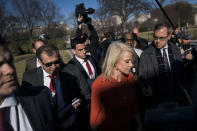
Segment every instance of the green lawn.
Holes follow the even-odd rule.
[[[27,55],[16,56],[14,57],[14,61],[16,69],[19,82],[21,83],[22,79],[23,72],[25,71],[25,64],[27,59],[33,56],[33,54],[25,54]],[[64,62],[67,63],[71,58],[67,51],[65,50],[60,50],[60,54]]]

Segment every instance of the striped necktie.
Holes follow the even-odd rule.
[[[167,48],[163,48],[163,60],[166,71],[167,70],[171,69],[169,67],[169,65],[166,51]]]
[[[93,73],[89,63],[87,60],[84,60],[84,61],[86,64],[86,66],[88,70],[89,75],[93,75]]]

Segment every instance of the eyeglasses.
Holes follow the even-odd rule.
[[[154,40],[159,40],[163,41],[169,36],[163,37],[153,36],[154,38]]]
[[[59,64],[60,64],[61,60],[62,59],[59,59],[53,62],[47,63],[45,63],[41,62],[47,67],[49,67],[53,65],[54,63],[54,65]]]

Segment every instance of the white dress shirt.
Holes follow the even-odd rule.
[[[140,57],[143,51],[141,49],[133,48],[136,53],[140,59]]]
[[[41,66],[38,60],[38,58],[36,58],[36,66],[37,68]]]
[[[6,107],[11,107],[7,109],[9,110],[6,110],[5,115],[5,119],[6,119],[9,124],[10,122],[10,124],[14,130],[15,131],[17,131],[17,127],[18,129],[19,127],[20,131],[33,131],[30,123],[20,103],[17,102],[15,95],[11,94],[13,95],[11,95],[5,99],[1,105],[0,104],[0,109]],[[17,125],[17,121],[19,120],[19,125]],[[18,109],[18,113],[17,111]]]
[[[59,108],[66,106],[65,105],[62,92],[60,79],[59,75],[55,75],[57,76],[54,76],[54,82],[56,90],[57,95],[58,107]],[[50,84],[51,80],[49,76],[51,74],[47,73],[43,68],[43,76],[44,86],[47,86],[50,90]],[[52,96],[56,95],[54,94],[56,93],[52,92]]]
[[[50,84],[51,80],[49,76],[51,74],[47,73],[42,67],[43,73],[43,78],[44,86],[48,87],[49,88],[50,88]]]
[[[169,57],[168,52],[168,43],[166,46],[160,49],[162,56],[163,58],[163,49],[166,48],[165,50],[166,52],[168,63],[169,67],[171,68]]]
[[[76,58],[81,64],[85,70],[89,77],[89,79],[91,79],[95,78],[95,71],[93,66],[89,60],[86,61],[89,63],[89,64],[93,74],[91,75],[89,75],[89,73],[88,69],[86,65],[86,62],[82,59],[76,56],[75,55]]]

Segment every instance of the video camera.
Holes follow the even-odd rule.
[[[84,5],[84,3],[83,3],[76,5],[75,12],[77,19],[80,13],[81,16],[83,16],[83,21],[81,22],[86,23],[92,19],[88,17],[88,14],[93,14],[95,11],[95,9],[91,8],[86,9]]]

